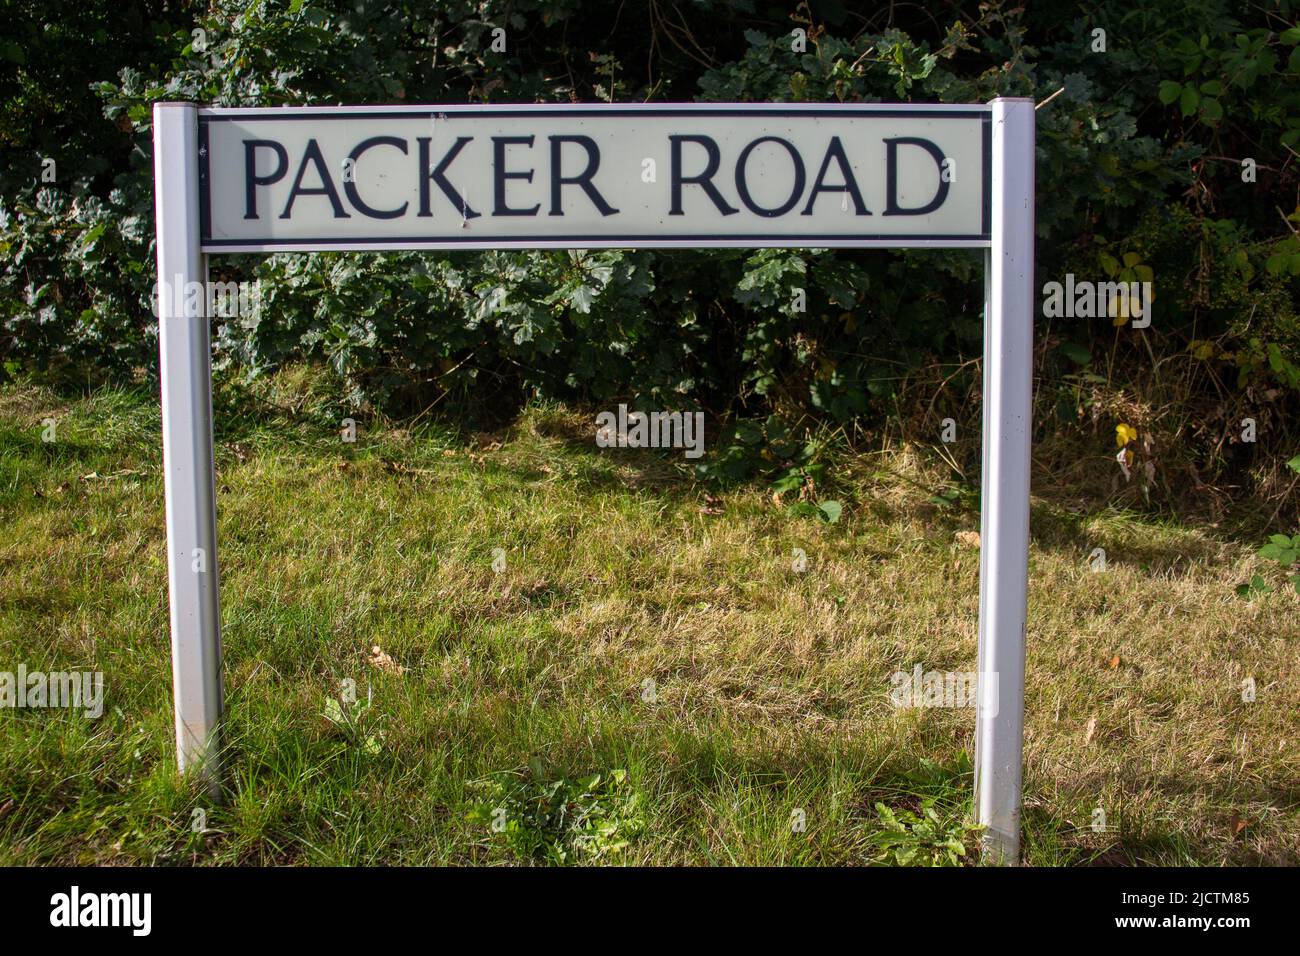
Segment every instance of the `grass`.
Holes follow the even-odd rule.
[[[886,812],[916,821],[927,807],[976,860],[976,839],[962,826],[970,813],[972,710],[892,707],[889,676],[899,670],[975,670],[979,551],[957,534],[979,527],[969,504],[936,505],[937,473],[907,448],[841,462],[834,477],[847,508],[837,525],[788,515],[759,487],[720,492],[707,509],[679,458],[593,446],[591,416],[554,406],[533,406],[505,433],[464,437],[433,423],[363,429],[356,444],[344,444],[289,379],[254,400],[229,387],[219,395],[218,474],[227,722],[224,800],[218,805],[174,771],[158,408],[151,394],[106,391],[70,401],[28,385],[0,390],[0,670],[102,670],[106,711],[96,721],[66,710],[0,710],[0,863],[403,864],[558,862],[657,864],[855,864],[873,861],[889,838]],[[1264,566],[1246,544],[1143,516],[1034,500],[1029,603],[1024,858],[1035,865],[1296,863],[1300,856],[1300,599],[1283,591],[1245,601],[1233,589]],[[1109,570],[1093,574],[1088,555],[1104,547]],[[1258,699],[1243,703],[1241,681],[1254,677]],[[56,441],[41,441],[42,419],[56,419]]]

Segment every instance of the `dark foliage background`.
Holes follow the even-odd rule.
[[[179,2],[4,0],[0,52],[0,358],[4,372],[81,385],[150,377],[156,361],[149,103],[158,99],[192,99],[219,105],[716,100],[981,102],[997,95],[1057,96],[1039,110],[1039,284],[1071,272],[1082,277],[1153,277],[1157,294],[1152,326],[1143,333],[1108,320],[1039,320],[1038,442],[1105,441],[1119,416],[1160,439],[1161,476],[1142,485],[1142,500],[1176,500],[1183,485],[1219,481],[1242,491],[1278,483],[1279,463],[1294,455],[1300,377],[1298,149],[1300,145],[1300,28],[1290,0],[881,4],[747,0],[495,0],[392,3],[333,0]],[[970,252],[762,251],[229,256],[214,260],[214,278],[260,280],[263,306],[256,315],[213,320],[219,366],[234,376],[256,376],[291,360],[329,363],[347,385],[340,403],[351,409],[406,412],[431,406],[477,421],[507,416],[531,395],[670,408],[702,406],[736,426],[708,468],[734,477],[815,468],[814,433],[859,436],[890,423],[932,441],[945,414],[976,427],[982,289],[978,256]],[[1235,437],[1243,414],[1259,420],[1259,443],[1247,447]],[[957,470],[979,459],[975,443],[955,451]],[[491,52],[491,29],[507,29],[507,51]],[[807,314],[790,310],[797,288],[807,289]],[[793,29],[806,30],[807,51],[793,52]],[[1242,181],[1245,157],[1257,163],[1256,182]]]

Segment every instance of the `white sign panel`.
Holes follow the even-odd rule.
[[[201,245],[208,252],[420,248],[988,246],[991,238],[991,110],[986,106],[730,105],[681,104],[666,106],[528,106],[307,108],[199,110],[199,153]]]

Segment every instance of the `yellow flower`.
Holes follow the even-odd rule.
[[[1138,433],[1136,429],[1126,424],[1122,423],[1116,426],[1116,436],[1117,446],[1122,448],[1130,442],[1136,440]]]

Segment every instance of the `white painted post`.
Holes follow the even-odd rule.
[[[975,820],[986,827],[983,844],[986,860],[996,863],[1018,863],[1020,842],[1026,612],[1027,608],[1034,277],[1035,104],[1029,98],[999,98],[992,100],[992,246],[987,256],[983,407],[984,417],[981,534],[979,661],[981,693],[976,729],[975,762]],[[983,699],[986,687],[997,701]]]
[[[218,788],[218,727],[223,707],[220,631],[206,257],[200,251],[197,105],[190,103],[155,103],[153,115],[162,429],[175,723],[180,770],[198,769],[215,795]]]

